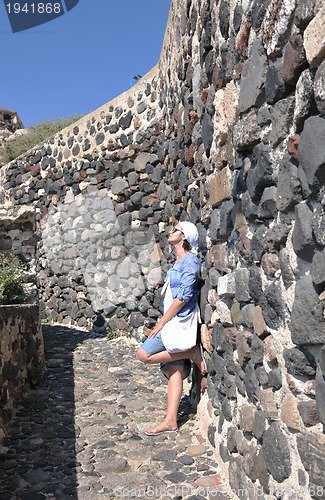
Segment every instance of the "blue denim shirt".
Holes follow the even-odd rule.
[[[174,299],[186,300],[186,303],[177,315],[183,317],[190,313],[196,306],[200,290],[199,286],[200,266],[200,261],[194,254],[190,253],[184,256],[181,260],[173,265],[169,270],[166,277],[166,281],[169,280],[173,298]]]

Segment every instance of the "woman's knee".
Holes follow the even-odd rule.
[[[140,361],[144,363],[148,363],[149,361],[150,354],[146,353],[142,348],[139,348],[137,352],[137,356]]]

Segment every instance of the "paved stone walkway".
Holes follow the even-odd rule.
[[[124,338],[109,341],[106,337],[60,326],[44,326],[46,357],[45,375],[42,384],[26,393],[14,419],[8,437],[0,448],[0,500],[36,500],[45,498],[90,500],[122,498],[189,499],[215,498],[224,499],[229,498],[208,442],[201,437],[188,396],[183,397],[180,409],[180,432],[151,437],[146,436],[142,430],[163,418],[166,402],[166,381],[157,366],[144,366],[136,358],[137,343],[133,340]]]

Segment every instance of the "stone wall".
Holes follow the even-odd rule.
[[[4,165],[4,161],[1,155],[1,151],[7,141],[13,139],[22,133],[24,133],[24,127],[18,115],[15,111],[12,111],[4,109],[0,109],[0,167]]]
[[[1,170],[2,204],[33,203],[37,212],[39,231],[38,263],[43,313],[58,321],[87,327],[108,322],[112,327],[141,338],[142,324],[152,325],[159,313],[159,288],[168,258],[165,226],[180,218],[196,222],[201,236],[202,273],[206,283],[202,291],[201,305],[204,322],[201,332],[208,363],[208,387],[198,409],[210,441],[220,455],[231,486],[241,498],[255,498],[262,487],[266,498],[289,498],[293,496],[320,498],[324,497],[325,349],[324,292],[325,225],[324,160],[325,118],[324,6],[320,0],[244,0],[173,0],[160,61],[136,86]]]
[[[20,401],[24,390],[27,384],[33,385],[40,382],[41,371],[44,358],[43,338],[42,336],[39,318],[39,308],[38,304],[27,304],[23,305],[16,305],[0,306],[0,396],[1,400],[0,415],[0,442],[6,434],[8,425],[11,419],[17,405]]]
[[[36,286],[35,264],[36,250],[36,231],[35,210],[31,207],[21,206],[0,210],[0,253],[10,257],[15,256],[28,265],[25,284],[26,304],[8,305],[0,305],[0,397],[1,401],[0,416],[0,442],[5,436],[9,422],[22,396],[23,391],[27,384],[32,385],[38,383],[40,379],[44,357],[43,339],[41,329],[40,314]]]

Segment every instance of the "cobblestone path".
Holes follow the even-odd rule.
[[[229,499],[210,445],[200,434],[194,411],[185,392],[180,409],[180,428],[178,432],[152,437],[144,435],[144,429],[163,418],[166,404],[166,381],[157,366],[144,366],[136,358],[137,342],[123,337],[110,341],[105,337],[61,326],[44,326],[46,361],[44,379],[41,385],[27,391],[12,423],[9,434],[0,448],[0,500],[41,500],[45,498],[91,500],[109,500],[117,498],[192,499],[212,498]]]

